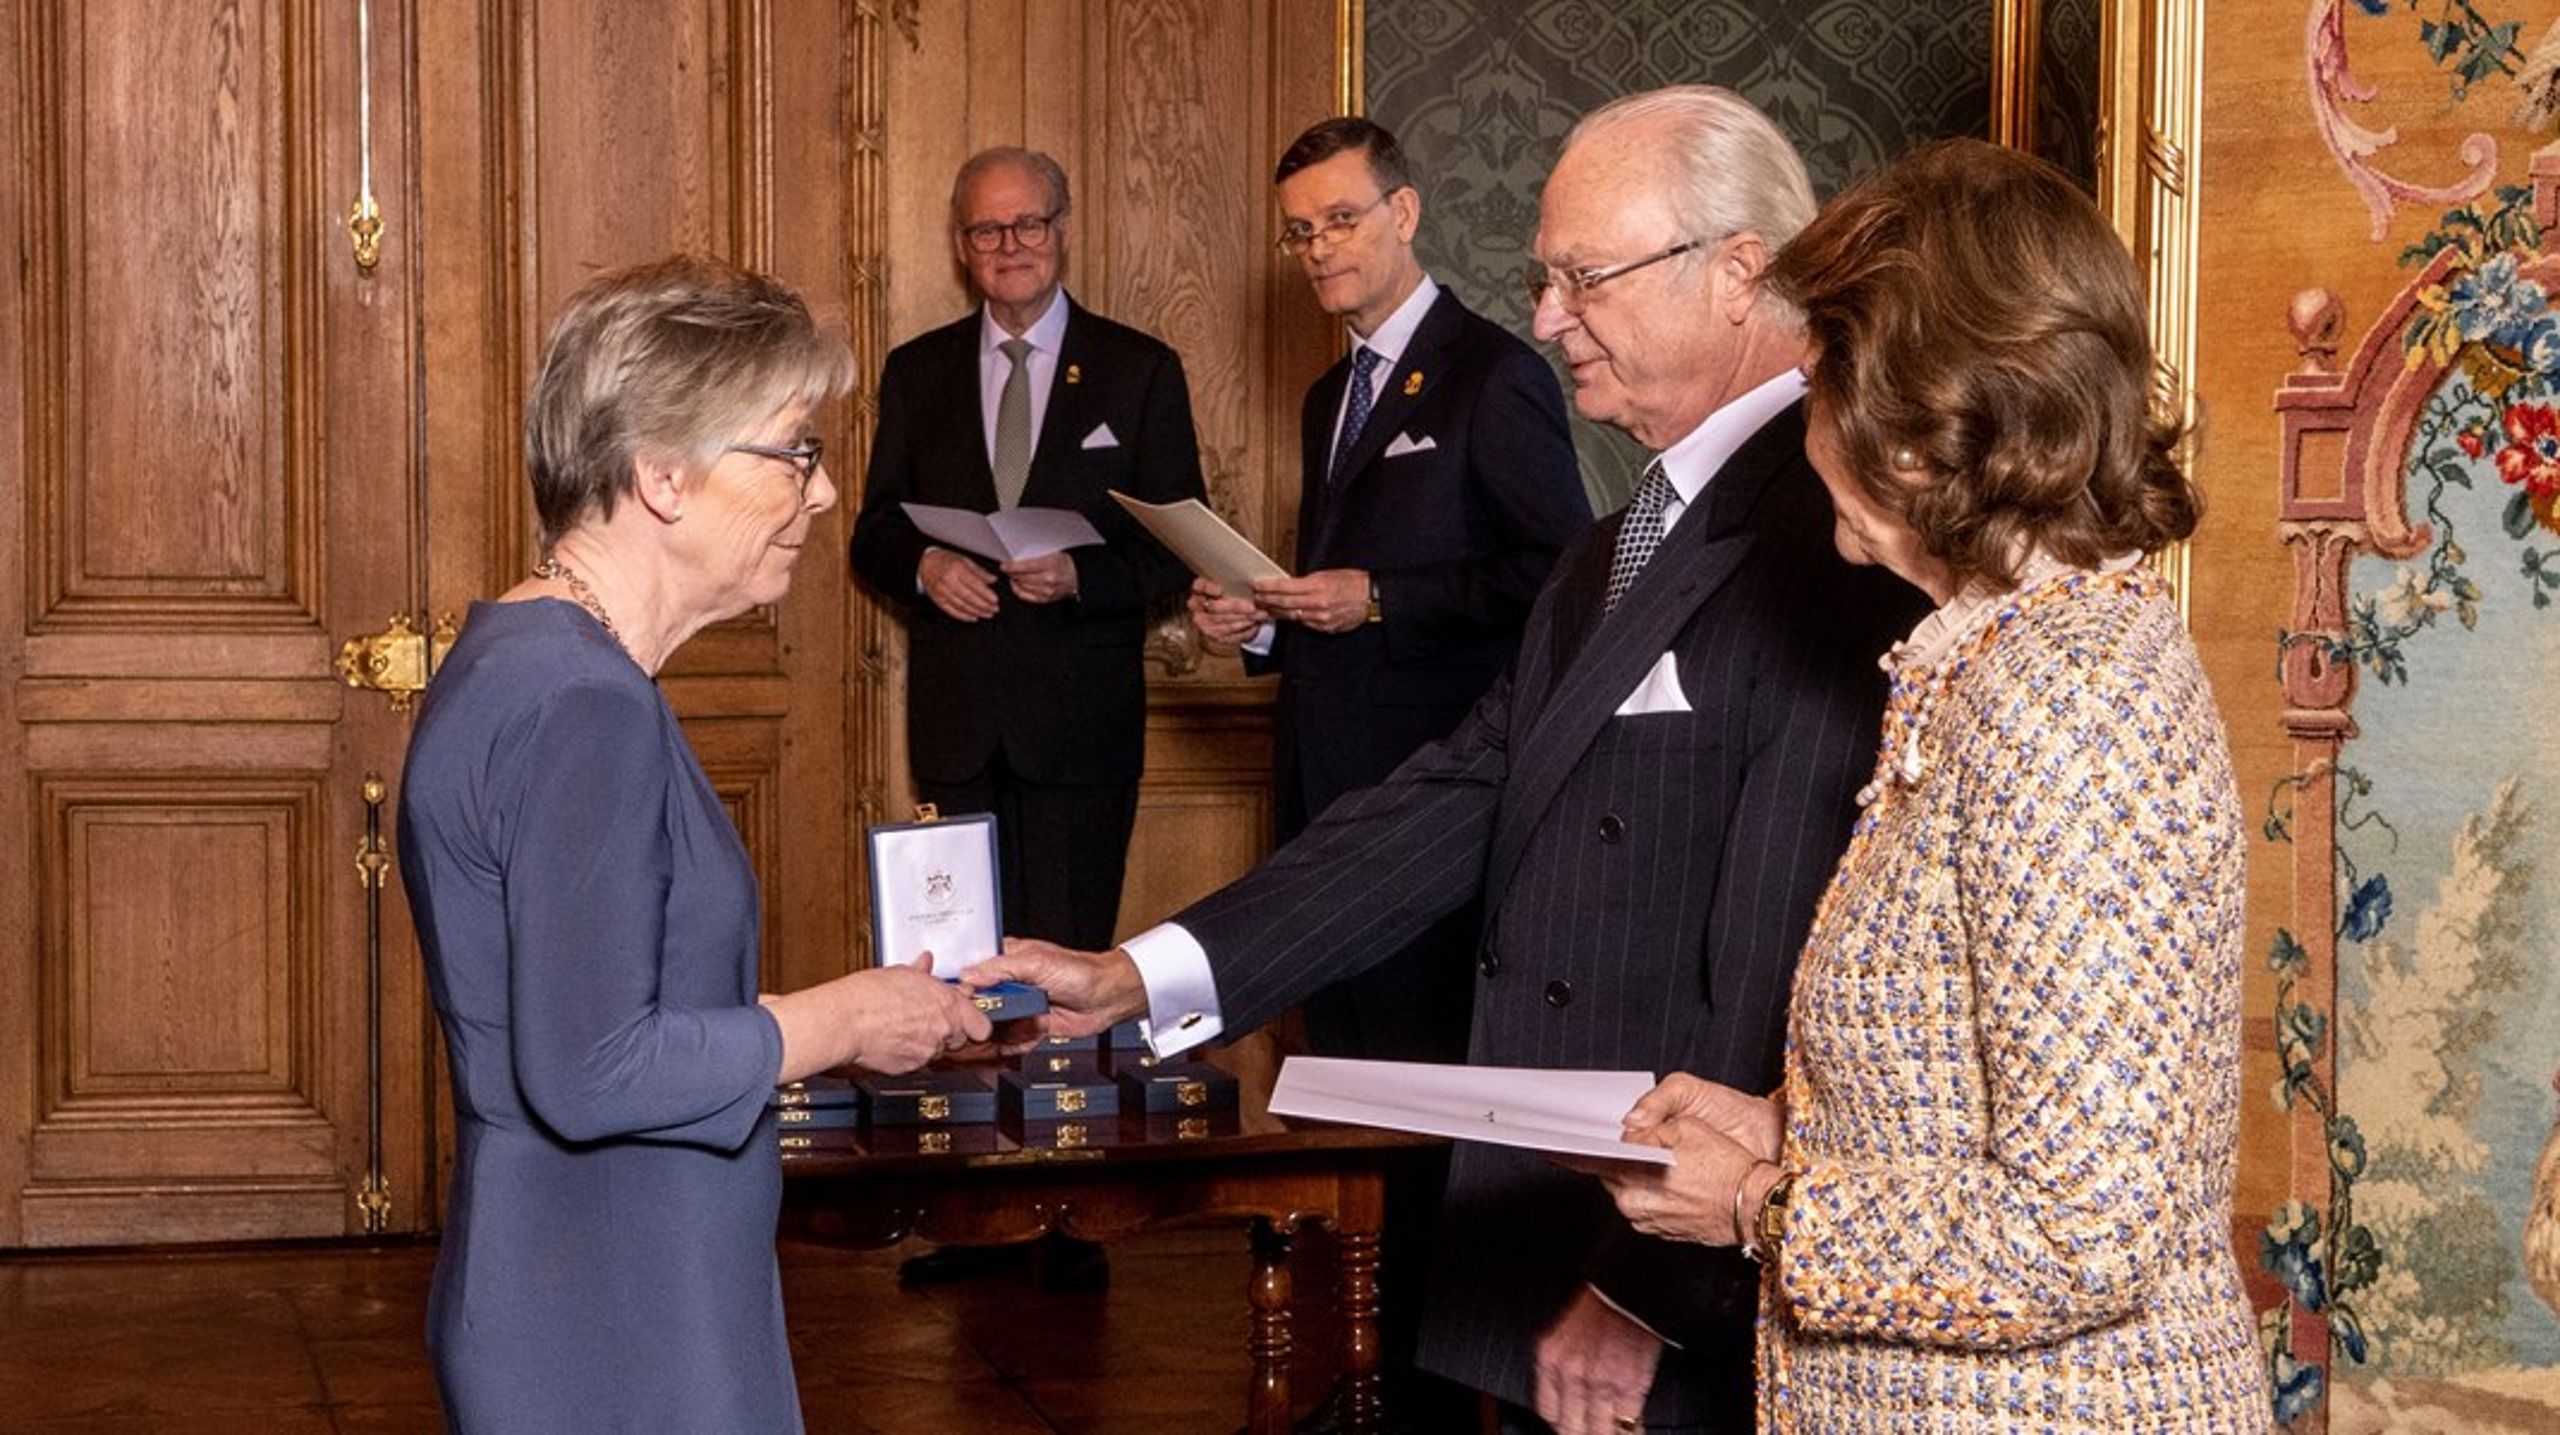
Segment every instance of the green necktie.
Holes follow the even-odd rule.
[[[1009,509],[1019,505],[1031,463],[1031,412],[1030,383],[1026,360],[1035,347],[1028,339],[1010,338],[998,345],[1011,364],[998,404],[993,461],[994,480],[1000,508]]]

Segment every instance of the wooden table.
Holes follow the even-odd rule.
[[[1440,1141],[1362,1128],[1294,1125],[1261,1112],[1102,1117],[1083,1122],[888,1128],[863,1132],[854,1147],[785,1152],[784,1232],[798,1238],[877,1248],[913,1235],[950,1245],[1014,1243],[1054,1230],[1090,1240],[1107,1240],[1171,1223],[1224,1218],[1250,1220],[1248,1432],[1282,1435],[1291,1429],[1292,1282],[1288,1259],[1294,1235],[1311,1222],[1331,1228],[1339,1246],[1340,1272],[1335,1292],[1342,1333],[1342,1374],[1336,1406],[1346,1429],[1367,1432],[1382,1425],[1376,1286],[1385,1173],[1400,1155]]]

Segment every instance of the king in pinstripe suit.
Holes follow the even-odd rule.
[[[1838,559],[1831,508],[1803,453],[1801,330],[1755,283],[1769,256],[1813,211],[1801,163],[1765,117],[1730,92],[1689,86],[1616,101],[1576,127],[1542,196],[1538,334],[1562,347],[1584,416],[1620,426],[1659,453],[1627,514],[1595,525],[1565,556],[1534,607],[1517,660],[1450,738],[1420,750],[1382,785],[1344,797],[1305,833],[1236,883],[1099,957],[1029,944],[982,968],[1046,986],[1058,1030],[1078,1030],[1144,1010],[1161,1051],[1261,1024],[1307,994],[1395,951],[1442,913],[1480,895],[1485,908],[1469,1059],[1485,1065],[1689,1071],[1755,1092],[1775,1084],[1792,966],[1874,754],[1884,687],[1875,659],[1926,607],[1916,590]],[[1453,1161],[1420,1363],[1497,1397],[1516,1428],[1605,1435],[1632,1430],[1750,1430],[1756,1272],[1735,1253],[1637,1235],[1592,1180],[1507,1148],[1463,1143]]]

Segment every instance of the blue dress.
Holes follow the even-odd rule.
[[[585,611],[555,600],[479,604],[426,695],[409,750],[399,818],[399,858],[447,1044],[458,1127],[447,1223],[429,1301],[428,1340],[451,1428],[464,1432],[768,1432],[800,1429],[773,1243],[782,1182],[769,1099],[782,1058],[779,1027],[757,1004],[759,894],[742,844],[657,687]]]

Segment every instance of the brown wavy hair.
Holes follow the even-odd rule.
[[[1837,196],[1774,260],[1764,281],[1803,312],[1815,357],[1810,376],[1813,419],[1829,428],[1864,492],[1911,527],[1960,584],[1978,579],[2005,591],[2034,547],[2081,567],[2127,551],[2151,552],[2194,532],[2201,500],[2176,459],[2182,428],[2157,410],[2140,284],[2129,254],[2086,195],[2059,171],[2032,156],[1976,140],[1945,140],[1921,146]]]

